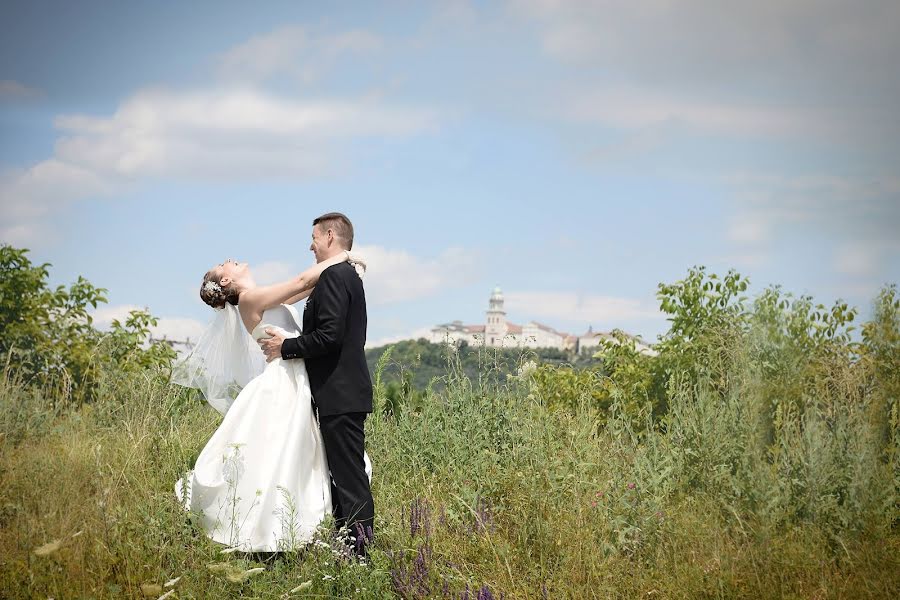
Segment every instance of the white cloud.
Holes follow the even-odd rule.
[[[524,318],[542,319],[599,324],[603,327],[613,328],[623,321],[636,319],[659,320],[663,317],[654,304],[637,299],[585,294],[580,294],[573,292],[511,292],[505,294],[506,307],[509,312],[520,315]]]
[[[725,175],[717,179],[734,189],[738,213],[733,219],[733,227],[730,233],[732,241],[759,242],[767,240],[784,226],[813,228],[823,233],[855,238],[864,242],[881,243],[895,238],[900,221],[900,180],[895,177],[841,177],[829,175],[798,175],[790,176],[744,173]]]
[[[251,266],[251,270],[255,282],[260,285],[268,285],[284,281],[299,273],[293,265],[289,263],[281,261],[268,261],[260,264]]]
[[[311,81],[323,70],[327,68],[342,54],[364,55],[379,50],[383,45],[382,39],[371,32],[360,30],[353,30],[330,35],[318,34],[302,26],[292,25],[278,28],[270,32],[253,37],[223,54],[220,61],[219,72],[224,78],[242,80],[262,80],[277,74],[295,75],[304,81]]]
[[[179,317],[160,317],[156,326],[151,327],[151,335],[156,338],[165,338],[170,340],[183,341],[188,339],[196,341],[205,328],[206,324],[194,319]],[[130,312],[136,310],[146,310],[146,307],[128,304],[121,305],[103,306],[91,312],[94,326],[100,329],[109,329],[114,320],[118,320],[123,323],[128,317]]]
[[[605,87],[599,89],[575,92],[563,111],[568,118],[626,129],[643,129],[666,124],[682,125],[692,129],[708,133],[748,136],[774,136],[803,134],[832,133],[839,122],[836,115],[823,115],[821,110],[758,105],[690,96],[661,88],[645,87]]]
[[[434,129],[439,115],[421,106],[392,104],[378,94],[361,92],[337,94],[315,93],[306,85],[300,94],[288,94],[282,84],[276,94],[263,83],[271,75],[293,70],[306,77],[331,67],[338,58],[370,55],[384,44],[380,38],[360,29],[329,34],[287,26],[251,39],[223,53],[218,69],[226,78],[220,85],[190,89],[142,88],[123,101],[113,113],[105,115],[61,114],[53,121],[59,133],[53,155],[26,168],[0,172],[0,231],[9,239],[34,239],[24,233],[45,215],[70,201],[111,195],[126,185],[161,178],[220,181],[262,177],[296,180],[332,174],[347,168],[352,145],[361,139],[410,136]],[[36,92],[18,82],[0,80],[0,98],[32,96]]]
[[[834,251],[833,266],[838,273],[856,278],[856,285],[860,285],[860,280],[866,280],[870,283],[872,288],[881,283],[882,269],[887,264],[896,264],[900,257],[900,240],[879,240],[857,240],[839,245]]]
[[[211,91],[186,91],[142,90],[124,102],[111,116],[64,115],[56,118],[56,125],[63,133],[56,144],[54,156],[25,169],[8,170],[0,175],[0,231],[21,238],[22,227],[33,226],[42,216],[70,201],[110,195],[130,183],[161,177],[220,181],[262,176],[297,180],[328,173],[340,168],[343,145],[359,138],[413,135],[434,126],[434,113],[413,107],[391,107],[367,99],[300,99],[281,97],[253,88],[233,88]]]
[[[43,94],[38,90],[13,80],[0,80],[0,100],[21,100],[39,97]]]
[[[742,268],[755,269],[763,266],[769,263],[771,258],[768,252],[746,252],[727,255],[719,258],[717,262],[729,268]]]
[[[871,154],[877,148],[895,148],[900,129],[900,80],[896,75],[896,58],[900,53],[900,4],[892,0],[867,1],[865,10],[848,10],[844,2],[766,0],[749,3],[724,3],[718,0],[637,0],[626,3],[609,0],[511,0],[508,5],[511,16],[525,21],[535,33],[545,54],[575,70],[576,76],[548,87],[544,105],[553,107],[557,115],[633,129],[661,123],[680,123],[703,132],[745,136],[792,136],[805,141],[809,135]]]
[[[367,340],[366,344],[366,348],[374,348],[407,340],[415,340],[424,338],[430,341],[431,337],[431,327],[421,327],[407,332],[384,336],[374,340]]]
[[[152,335],[157,338],[163,338],[171,340],[182,341],[190,340],[196,342],[207,326],[206,324],[194,319],[174,317],[163,317],[158,320],[158,325],[151,328]]]
[[[514,0],[508,3],[513,13],[536,21],[545,52],[562,60],[588,63],[617,72],[634,73],[657,80],[702,82],[708,84],[754,82],[778,81],[804,74],[794,84],[800,86],[836,78],[835,86],[857,78],[876,80],[881,76],[893,74],[894,59],[900,46],[895,32],[900,15],[900,7],[890,0],[867,2],[866,10],[850,11],[840,2],[762,0],[754,3],[724,4],[716,0],[636,0],[627,4],[611,0]],[[869,67],[866,73],[844,72],[850,64]]]
[[[877,279],[886,276],[887,267],[900,257],[900,247],[896,233],[900,228],[900,180],[894,177],[871,178],[824,175],[798,175],[792,176],[746,173],[733,173],[714,178],[734,189],[735,210],[726,236],[736,247],[736,256],[750,256],[749,266],[755,266],[756,258],[766,261],[772,246],[810,235],[832,253],[831,266],[840,275]]]
[[[733,242],[740,243],[749,243],[751,244],[763,242],[769,239],[771,232],[770,224],[767,219],[758,214],[748,213],[744,213],[733,218],[727,232],[728,239]]]
[[[354,252],[360,253],[367,261],[367,271],[364,279],[367,301],[372,304],[383,304],[413,300],[435,295],[441,291],[466,284],[477,278],[479,273],[477,257],[472,251],[456,248],[448,248],[436,257],[423,257],[415,256],[403,250],[390,249],[374,245],[366,246],[354,246]]]
[[[840,273],[851,275],[858,275],[865,276],[873,274],[874,270],[879,258],[877,250],[871,247],[855,245],[844,245],[835,252],[834,265],[835,269]]]
[[[37,224],[32,223],[28,224],[19,224],[6,227],[0,228],[0,243],[4,243],[17,247],[31,247],[42,239],[43,233],[43,229]]]
[[[286,177],[294,179],[326,172],[334,166],[334,157],[329,155],[337,142],[353,138],[376,136],[407,136],[424,131],[434,125],[434,114],[414,107],[389,107],[367,99],[300,99],[278,96],[254,88],[227,88],[229,89],[189,91],[143,90],[125,101],[112,116],[103,118],[81,115],[64,115],[56,118],[56,126],[65,133],[56,145],[58,159],[108,176],[133,178],[152,176],[227,179],[264,175]]]
[[[9,169],[0,174],[0,221],[20,221],[42,216],[51,211],[53,207],[70,200],[108,193],[111,188],[108,182],[101,176],[89,169],[54,158],[38,163],[28,169]]]
[[[146,307],[128,304],[121,305],[105,305],[98,308],[90,313],[93,319],[94,326],[101,329],[105,329],[109,328],[114,320],[118,320],[123,323],[131,311],[140,310],[145,310]]]
[[[46,215],[74,200],[107,194],[115,187],[99,175],[88,169],[52,158],[41,162],[27,169],[11,169],[0,173],[0,240],[14,245],[32,247],[52,237],[47,226],[40,220]]]

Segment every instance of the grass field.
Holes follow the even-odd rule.
[[[304,551],[275,558],[224,555],[198,531],[173,498],[173,482],[190,467],[220,418],[194,394],[168,385],[160,375],[107,373],[95,401],[80,408],[57,408],[53,397],[22,386],[9,371],[0,382],[0,596],[8,598],[101,598],[146,597],[193,598],[422,598],[895,598],[900,596],[900,568],[896,452],[880,394],[849,366],[838,370],[818,401],[768,420],[776,387],[758,378],[749,359],[735,360],[725,392],[697,384],[670,385],[666,421],[617,414],[615,403],[601,421],[587,399],[566,410],[551,407],[526,379],[481,387],[455,368],[450,357],[445,385],[393,414],[383,414],[384,386],[378,386],[377,409],[368,421],[368,449],[375,465],[373,489],[377,505],[378,544],[366,566],[339,558],[327,534]]]

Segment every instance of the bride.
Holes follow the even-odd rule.
[[[304,361],[277,359],[267,364],[256,340],[269,336],[264,332],[267,327],[286,337],[299,336],[301,319],[291,304],[308,297],[324,269],[350,259],[361,273],[365,264],[355,255],[346,252],[314,266],[288,281],[268,286],[256,286],[248,265],[230,259],[206,272],[199,293],[204,302],[217,310],[217,316],[189,355],[174,367],[172,382],[201,389],[209,403],[225,416],[222,422],[200,454],[193,470],[176,483],[176,495],[185,508],[198,514],[210,539],[245,552],[278,552],[297,548],[311,539],[320,523],[332,510],[330,475],[320,431],[312,410],[310,387]]]

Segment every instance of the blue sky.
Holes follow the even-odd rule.
[[[711,0],[570,1],[523,0],[506,2],[242,3],[5,2],[0,9],[0,241],[32,249],[33,260],[51,262],[54,283],[68,283],[80,275],[109,290],[110,305],[96,315],[101,323],[144,305],[161,318],[160,333],[178,337],[196,334],[211,315],[196,294],[205,269],[229,256],[249,261],[263,282],[289,276],[310,265],[310,221],[323,212],[340,209],[355,221],[358,249],[368,257],[369,342],[376,343],[420,334],[435,324],[455,319],[481,324],[491,288],[503,287],[510,320],[521,323],[534,319],[573,333],[618,327],[653,339],[667,328],[654,296],[658,282],[678,280],[694,264],[724,273],[730,266],[751,277],[754,292],[773,282],[826,303],[843,298],[867,311],[880,285],[900,279],[900,102],[900,5],[890,1],[847,2],[769,1],[732,8]]]

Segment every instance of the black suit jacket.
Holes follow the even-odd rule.
[[[303,316],[303,331],[299,337],[285,340],[282,346],[282,359],[305,358],[313,399],[321,416],[372,411],[372,385],[364,351],[367,323],[365,295],[361,280],[353,266],[345,262],[328,268],[322,273],[314,290],[307,300]]]

